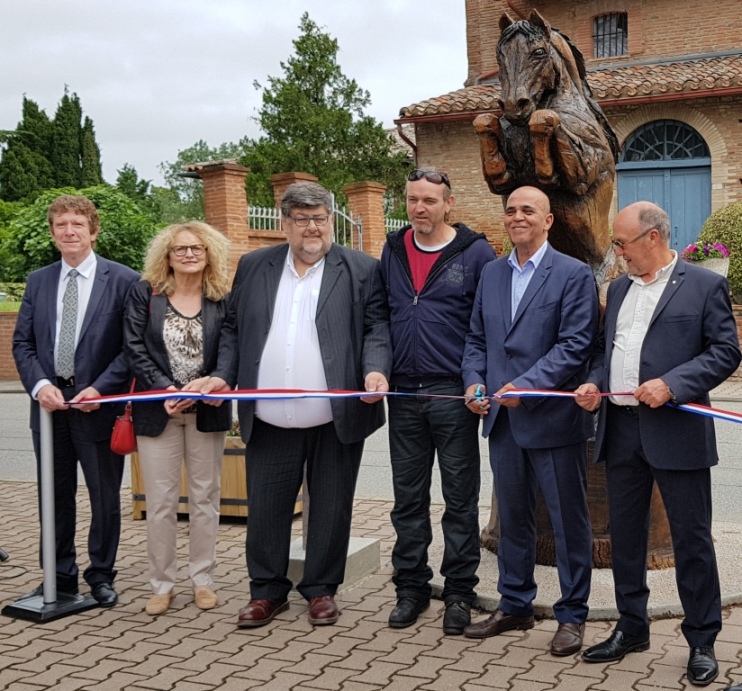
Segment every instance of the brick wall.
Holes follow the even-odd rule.
[[[0,312],[0,380],[15,380],[19,379],[12,355],[12,337],[15,327],[17,319],[17,313],[9,312]]]
[[[551,25],[568,35],[587,60],[587,65],[609,63],[618,65],[625,61],[663,56],[677,56],[739,49],[741,44],[739,27],[740,7],[739,0],[716,0],[710,3],[699,3],[695,0],[583,0],[579,2],[565,2],[561,0],[510,0],[510,4],[527,16],[532,9],[537,9]],[[498,25],[500,16],[506,11],[513,19],[519,19],[505,0],[468,0],[466,4],[469,59],[469,83],[480,74],[496,69],[496,45],[500,33]],[[592,34],[594,17],[613,12],[628,12],[629,55],[623,57],[595,60]]]

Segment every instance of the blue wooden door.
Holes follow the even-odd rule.
[[[680,251],[696,240],[703,224],[711,212],[711,187],[710,166],[676,167],[668,167],[644,169],[624,169],[619,166],[618,177],[618,206],[619,210],[636,201],[644,200],[653,202],[667,211],[671,222],[671,248]]]

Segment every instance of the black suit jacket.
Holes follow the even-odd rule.
[[[174,384],[172,372],[163,336],[163,328],[167,306],[167,295],[153,295],[151,285],[146,281],[141,281],[132,286],[126,301],[124,317],[124,352],[133,376],[137,378],[136,391],[164,389]],[[228,297],[216,302],[202,298],[202,314],[204,358],[203,373],[208,372],[216,366],[219,344],[219,339],[228,301]],[[162,401],[133,403],[133,416],[136,434],[144,436],[159,436],[164,430],[169,418]],[[231,427],[232,401],[227,401],[218,408],[198,401],[196,411],[197,429],[202,432],[226,431]]]
[[[736,325],[731,308],[727,282],[717,274],[679,259],[656,308],[642,346],[639,383],[659,377],[671,388],[679,404],[692,402],[709,405],[709,391],[719,385],[735,371],[741,360]],[[710,467],[718,462],[713,419],[665,406],[655,409],[639,404],[640,431],[643,449],[649,463],[658,468],[670,470],[690,470]],[[594,383],[602,391],[608,391],[609,373],[618,312],[631,284],[629,277],[625,275],[614,280],[608,290],[604,327],[588,381]],[[606,457],[605,435],[607,399],[603,398],[596,438],[595,458],[600,461]]]
[[[325,264],[315,320],[328,389],[363,390],[365,375],[376,370],[389,377],[391,366],[391,345],[384,287],[381,281],[379,261],[363,253],[333,244],[325,258]],[[240,388],[256,388],[260,361],[272,321],[277,291],[288,252],[288,243],[242,255],[235,277],[230,304],[221,339],[218,367],[211,373]],[[333,399],[331,403],[334,425],[340,442],[351,443],[364,439],[385,423],[383,402],[368,404],[356,399]],[[238,408],[242,438],[248,444],[251,435],[255,405],[253,401],[239,401]]]
[[[102,395],[117,394],[127,390],[129,379],[128,368],[122,351],[123,339],[123,306],[128,289],[138,278],[138,274],[130,268],[98,256],[94,283],[75,352],[75,394],[91,385]],[[56,366],[54,358],[57,294],[61,265],[60,261],[29,274],[13,338],[13,355],[24,387],[30,394],[36,384],[44,378],[56,383]],[[82,417],[80,424],[85,426],[85,431],[93,440],[102,441],[110,436],[117,411],[115,406],[107,404]],[[33,399],[31,410],[31,429],[39,432],[39,403]]]

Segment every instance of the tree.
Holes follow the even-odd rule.
[[[33,200],[42,190],[69,185],[76,187],[102,184],[100,152],[95,136],[93,122],[88,116],[82,124],[83,113],[79,98],[65,90],[53,121],[30,99],[23,97],[23,118],[13,133],[4,132],[0,140],[6,143],[0,162],[0,199],[11,201],[20,200]]]
[[[150,216],[141,210],[134,201],[121,192],[108,186],[102,185],[84,189],[64,188],[43,191],[33,203],[15,210],[7,225],[8,230],[0,246],[0,256],[7,259],[1,270],[0,281],[23,281],[29,272],[46,265],[59,258],[59,253],[51,237],[46,216],[47,208],[59,194],[78,194],[86,196],[95,204],[100,216],[101,228],[96,245],[96,251],[103,256],[136,269],[141,269],[147,245],[156,230]]]
[[[255,204],[273,205],[270,176],[277,173],[299,171],[310,173],[318,177],[321,183],[343,199],[342,187],[348,183],[364,180],[380,181],[398,193],[403,189],[407,158],[403,153],[393,153],[393,140],[380,123],[363,113],[370,102],[370,95],[353,80],[344,75],[337,61],[339,48],[337,40],[325,33],[304,12],[299,25],[301,35],[294,42],[295,53],[282,65],[283,77],[268,77],[267,88],[255,81],[255,88],[262,91],[262,106],[256,119],[263,134],[258,140],[244,139],[245,154],[241,161],[252,170],[247,180],[249,200]]]

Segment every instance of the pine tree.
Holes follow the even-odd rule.
[[[96,141],[93,123],[91,119],[86,116],[81,134],[81,185],[84,187],[99,185],[103,182],[100,155],[100,150]]]
[[[81,157],[81,129],[82,111],[77,94],[70,95],[66,89],[55,114],[52,141],[52,146],[50,159],[54,170],[56,187],[81,187],[82,174]]]
[[[343,185],[362,180],[380,181],[396,192],[403,186],[404,170],[407,164],[405,154],[393,154],[392,139],[380,123],[363,113],[370,103],[370,93],[344,74],[337,60],[339,49],[338,41],[322,30],[304,12],[299,27],[301,34],[294,42],[295,53],[282,65],[283,77],[268,77],[268,86],[253,83],[262,93],[262,106],[256,119],[263,134],[258,140],[243,140],[246,152],[242,162],[251,169],[247,182],[249,198],[255,203],[272,205],[271,174],[295,171],[311,173],[342,199]]]

